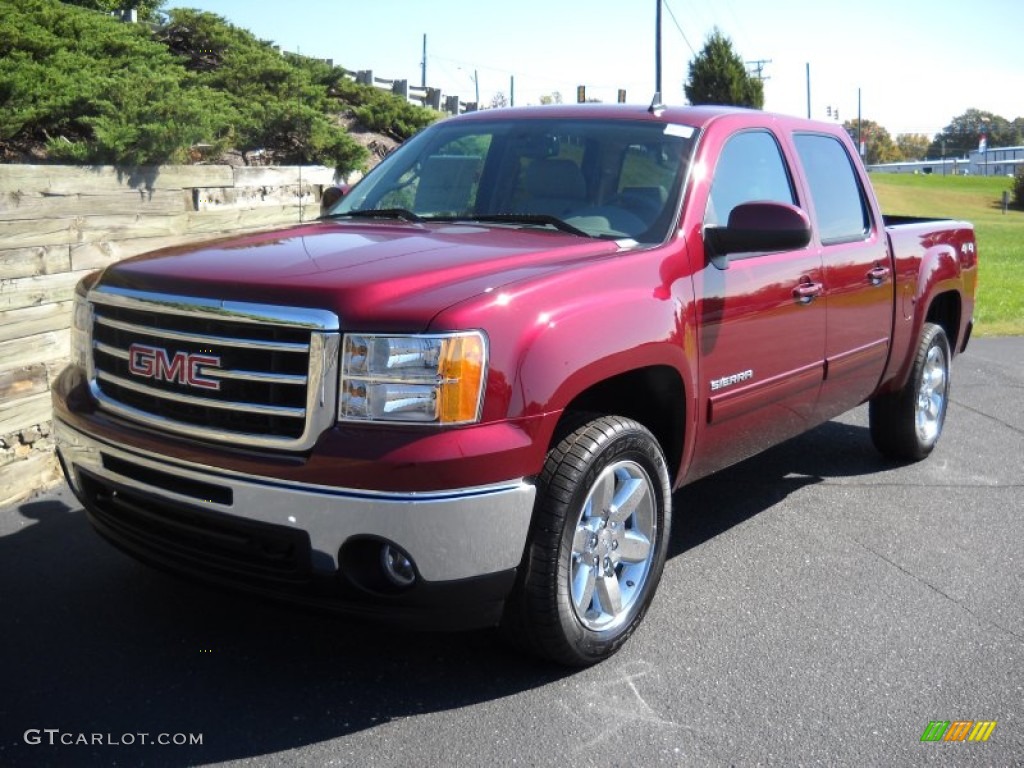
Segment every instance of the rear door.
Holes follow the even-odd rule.
[[[814,420],[823,421],[856,406],[873,392],[882,374],[889,351],[894,295],[894,280],[887,242],[881,222],[873,222],[867,195],[848,148],[839,138],[827,134],[797,133],[793,139],[807,183],[817,242],[823,266],[824,299],[828,309],[825,342],[825,376]]]
[[[698,401],[698,440],[689,477],[696,478],[751,455],[808,428],[823,377],[825,337],[825,305],[818,295],[823,284],[819,249],[808,247],[793,251],[769,253],[733,254],[726,270],[719,270],[704,257],[702,267],[695,271],[701,391]],[[766,128],[733,132],[718,149],[717,144],[705,144],[702,159],[716,156],[704,216],[704,227],[726,225],[732,208],[747,201],[777,201],[802,206],[787,159],[775,134]]]

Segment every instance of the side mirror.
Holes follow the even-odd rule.
[[[322,193],[320,204],[320,215],[323,216],[343,197],[347,194],[350,188],[347,184],[338,186],[331,186],[325,187]]]
[[[705,250],[711,263],[720,270],[728,269],[729,253],[759,253],[792,250],[806,247],[810,243],[811,235],[810,222],[805,212],[793,205],[776,202],[749,202],[737,206],[731,210],[727,227],[707,227],[704,232]]]

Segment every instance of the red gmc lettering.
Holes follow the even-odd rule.
[[[145,378],[149,378],[217,391],[220,391],[220,381],[202,375],[203,366],[220,367],[220,357],[203,354],[189,354],[180,350],[171,357],[166,349],[140,344],[132,344],[129,348],[129,370],[133,375]]]

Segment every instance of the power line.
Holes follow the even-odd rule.
[[[697,53],[687,38],[674,13],[666,0],[662,0],[662,4],[667,11],[670,17],[682,38],[690,50],[694,57],[696,57]]]
[[[752,68],[748,73],[748,74],[762,81],[769,79],[771,79],[770,76],[763,75],[764,65],[772,63],[772,59],[757,59],[759,60],[747,61],[744,63]]]

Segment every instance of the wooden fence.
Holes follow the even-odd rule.
[[[71,299],[74,285],[82,276],[124,258],[164,246],[197,241],[225,233],[254,230],[316,218],[323,187],[334,182],[334,170],[321,167],[290,167],[172,166],[132,168],[13,165],[0,165],[0,505],[9,503],[58,478],[50,429],[50,384],[68,360]]]

